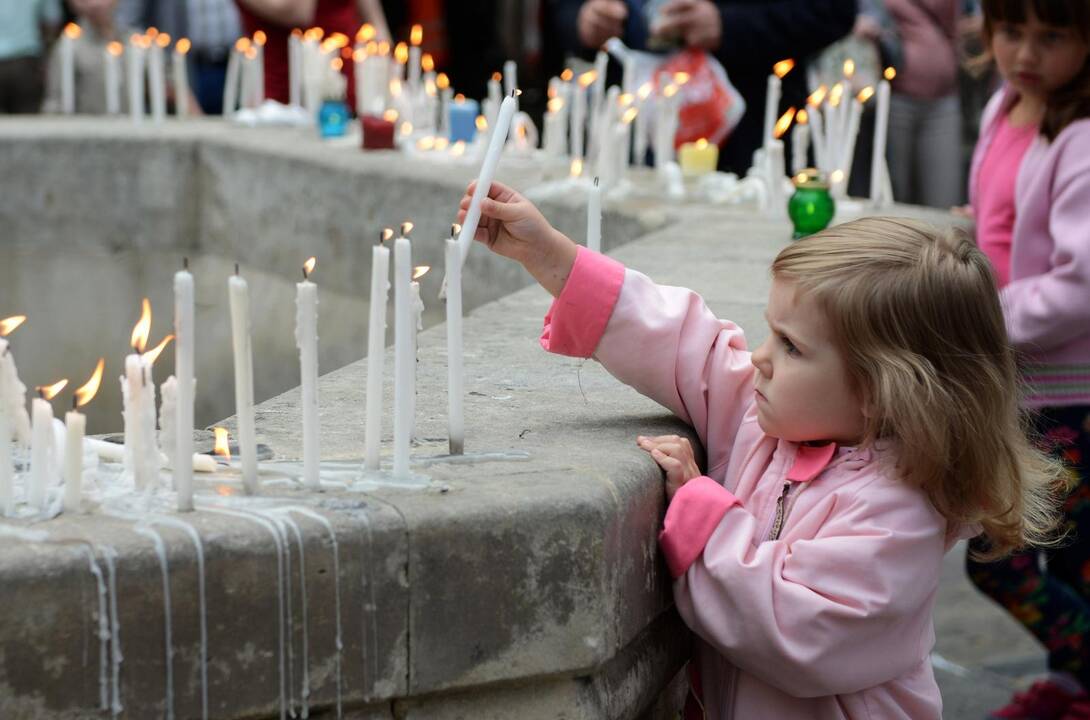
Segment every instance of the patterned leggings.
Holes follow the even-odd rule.
[[[990,563],[980,563],[967,558],[968,575],[973,583],[1026,627],[1047,648],[1049,670],[1071,673],[1090,691],[1090,406],[1073,406],[1043,409],[1035,422],[1037,431],[1049,450],[1066,461],[1078,477],[1078,483],[1064,501],[1062,523],[1067,532],[1063,546],[1046,551],[1030,550]],[[986,547],[979,537],[969,543],[972,548]]]

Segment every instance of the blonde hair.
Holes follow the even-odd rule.
[[[772,265],[773,277],[794,283],[825,312],[865,408],[865,446],[882,438],[896,447],[897,469],[905,481],[921,487],[952,529],[979,524],[990,543],[980,559],[994,559],[1026,545],[1055,545],[1058,499],[1065,473],[1062,465],[1031,445],[1019,404],[1016,362],[1008,341],[990,262],[963,232],[951,229],[940,230],[916,221],[892,218],[866,218],[838,225],[790,245],[779,254]]]

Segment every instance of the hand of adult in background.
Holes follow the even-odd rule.
[[[852,34],[857,37],[875,42],[881,40],[882,28],[878,20],[870,15],[864,14],[858,14],[852,30]]]
[[[628,15],[628,8],[623,0],[586,0],[580,8],[577,18],[577,27],[579,40],[587,48],[598,48],[612,37],[622,37],[624,29],[624,24]]]
[[[653,38],[668,40],[680,38],[686,47],[693,47],[712,52],[718,50],[721,44],[723,31],[722,20],[718,7],[709,0],[671,0],[661,8],[659,17],[653,25],[652,30]]]

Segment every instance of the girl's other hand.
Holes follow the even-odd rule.
[[[668,501],[672,501],[673,497],[683,484],[702,475],[695,458],[695,454],[688,439],[677,435],[666,435],[654,437],[638,436],[637,443],[642,449],[650,453],[652,458],[666,472],[666,493]]]

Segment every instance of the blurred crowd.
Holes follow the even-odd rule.
[[[191,42],[187,63],[194,108],[205,114],[220,114],[228,57],[236,39],[262,29],[270,39],[265,59],[267,96],[276,99],[286,85],[286,38],[293,28],[320,27],[352,37],[364,21],[373,25],[382,39],[404,39],[413,24],[424,27],[424,48],[459,91],[470,97],[483,97],[488,79],[509,58],[518,62],[523,108],[541,117],[549,79],[580,60],[589,61],[608,38],[618,37],[630,48],[666,54],[684,47],[699,48],[717,60],[749,109],[721,146],[720,169],[744,173],[761,141],[767,77],[774,63],[792,57],[799,67],[784,78],[780,111],[803,105],[824,71],[846,57],[857,58],[863,79],[887,66],[895,66],[888,153],[896,200],[945,207],[964,202],[965,174],[981,108],[993,88],[990,79],[968,72],[969,61],[981,48],[978,0],[784,0],[775,3],[727,0],[401,0],[0,0],[0,113],[57,112],[59,91],[55,42],[66,22],[77,21],[82,28],[77,55],[79,71],[93,76],[108,44],[150,27]],[[861,195],[869,184],[871,111],[863,117],[850,188]],[[77,99],[77,112],[103,113],[101,92],[83,92]],[[620,78],[620,66],[609,67],[610,79]],[[102,87],[93,80],[81,86]]]

